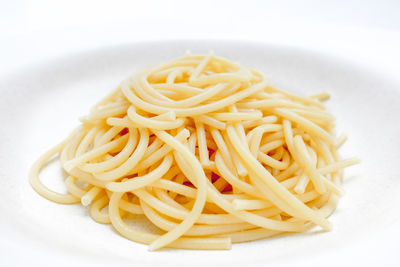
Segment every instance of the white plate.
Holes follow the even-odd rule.
[[[91,51],[59,59],[16,74],[0,82],[0,136],[1,140],[0,153],[0,266],[51,264],[77,266],[117,264],[121,266],[135,266],[155,264],[162,264],[174,266],[189,263],[193,265],[241,265],[250,263],[283,265],[293,263],[302,266],[319,263],[325,266],[344,265],[351,259],[364,264],[374,264],[384,259],[385,264],[394,264],[400,233],[398,229],[400,196],[399,164],[400,160],[400,128],[397,118],[400,114],[400,84],[390,80],[373,70],[335,59],[327,55],[291,48],[240,42],[202,41],[154,42],[119,46],[97,51]],[[88,216],[88,212],[81,205],[59,205],[42,198],[30,188],[27,178],[28,170],[34,160],[43,152],[64,138],[78,123],[77,118],[85,114],[96,101],[119,84],[121,80],[141,68],[182,55],[187,48],[196,53],[214,52],[250,67],[262,70],[273,84],[284,89],[307,95],[324,91],[332,92],[332,97],[327,104],[330,111],[337,116],[338,130],[348,132],[349,140],[342,149],[342,156],[359,156],[364,163],[345,172],[344,188],[348,192],[341,200],[337,210],[330,219],[335,227],[332,232],[322,233],[316,229],[309,233],[274,238],[248,243],[234,244],[231,251],[203,251],[165,250],[158,252],[148,252],[146,246],[129,241],[120,236],[109,226],[96,223]],[[56,188],[62,190],[61,174],[56,167],[47,169],[43,174],[45,182],[49,182]]]

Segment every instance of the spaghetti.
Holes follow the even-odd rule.
[[[30,171],[30,183],[39,194],[52,201],[65,204],[80,203],[84,206],[90,206],[90,215],[97,222],[112,225],[122,235],[131,240],[150,245],[150,251],[166,247],[193,249],[229,249],[232,242],[242,242],[264,238],[282,233],[302,232],[314,224],[330,231],[331,225],[327,218],[334,210],[338,199],[343,192],[341,185],[343,169],[360,161],[354,158],[342,160],[336,150],[345,141],[345,137],[336,138],[334,132],[334,117],[326,111],[321,101],[330,97],[325,93],[309,97],[302,97],[270,86],[259,71],[244,68],[223,58],[211,55],[188,55],[143,71],[122,82],[120,86],[91,109],[90,114],[81,119],[81,125],[65,140],[39,158]],[[53,192],[40,181],[39,174],[46,162],[57,154],[67,175],[65,182],[68,194]],[[123,218],[131,214],[142,214],[165,233],[161,235],[138,230],[127,225]]]

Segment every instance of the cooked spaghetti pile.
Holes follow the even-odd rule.
[[[30,181],[34,189],[44,197],[59,203],[79,203],[90,208],[90,216],[99,223],[111,224],[122,235],[131,240],[150,245],[151,250],[167,247],[194,249],[229,249],[232,242],[242,242],[264,238],[281,233],[304,231],[314,224],[326,230],[331,229],[331,224],[326,218],[332,213],[342,192],[341,185],[343,168],[358,163],[358,159],[341,159],[336,150],[346,140],[344,136],[337,138],[334,133],[334,117],[326,111],[321,101],[329,97],[326,93],[309,97],[298,96],[271,86],[258,71],[246,69],[236,63],[211,55],[189,55],[141,72],[122,82],[118,88],[92,108],[89,115],[81,119],[82,123],[67,139],[41,157],[32,167]],[[39,181],[39,172],[48,160],[57,153],[67,175],[65,182],[68,194],[55,193]],[[130,214],[142,214],[165,233],[160,235],[139,230],[126,224],[123,219]]]

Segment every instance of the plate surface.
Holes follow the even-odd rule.
[[[397,256],[393,253],[398,246],[396,241],[400,236],[399,225],[400,183],[400,127],[397,118],[400,114],[400,84],[371,69],[324,55],[294,48],[242,42],[206,41],[176,41],[143,43],[113,47],[101,50],[86,52],[55,60],[13,75],[0,81],[0,122],[0,137],[2,141],[0,147],[0,230],[1,266],[53,264],[60,266],[114,265],[124,266],[160,264],[175,266],[187,263],[194,265],[241,265],[250,263],[283,265],[295,263],[299,266],[322,263],[326,266],[348,263],[349,258],[368,264],[384,256],[389,264]],[[231,251],[203,251],[163,250],[159,252],[148,252],[146,246],[128,241],[116,233],[111,226],[98,224],[90,218],[86,209],[79,205],[59,205],[46,200],[34,192],[29,185],[27,175],[30,166],[39,155],[66,137],[78,123],[78,118],[86,114],[95,102],[114,88],[125,78],[140,69],[184,54],[188,48],[194,53],[206,53],[212,50],[217,54],[241,63],[245,66],[261,70],[273,85],[289,91],[305,95],[328,91],[333,95],[326,106],[337,118],[338,132],[348,132],[349,139],[340,152],[345,157],[358,156],[363,160],[362,164],[345,170],[344,187],[347,193],[341,200],[337,210],[330,218],[334,226],[333,232],[324,233],[315,228],[312,232],[234,245]],[[56,165],[43,171],[43,180],[62,193],[62,174]],[[374,249],[374,256],[364,252]]]

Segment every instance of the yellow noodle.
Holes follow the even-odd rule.
[[[93,187],[81,197],[81,202],[83,206],[87,206],[91,204],[94,199],[101,193],[102,189],[102,188],[95,186]]]

